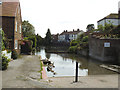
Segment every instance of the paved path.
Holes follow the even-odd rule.
[[[65,88],[118,88],[118,75],[117,74],[115,75],[92,75],[84,77],[79,77],[79,81],[76,83],[72,81],[75,81],[75,77],[53,77],[49,78],[50,84],[51,85],[55,87],[55,86],[60,88],[64,87]]]
[[[2,87],[5,88],[43,88],[52,87],[50,86],[45,82],[41,80],[40,81],[40,76],[41,74],[37,71],[40,71],[40,58],[39,60],[38,56],[25,55],[25,56],[22,57],[22,58],[15,60],[11,61],[9,64],[9,66],[7,70],[6,71],[2,71]]]

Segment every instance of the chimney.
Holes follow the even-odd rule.
[[[80,31],[78,27],[77,31]]]

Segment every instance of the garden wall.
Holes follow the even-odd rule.
[[[115,61],[115,62],[119,61],[120,63],[120,39],[104,39],[98,38],[93,35],[89,35],[89,56],[98,60],[103,61]]]

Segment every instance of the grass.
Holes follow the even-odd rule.
[[[42,79],[42,77],[43,65],[42,61],[40,61],[40,71],[37,72],[41,73],[40,79]]]

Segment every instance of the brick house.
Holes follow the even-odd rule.
[[[20,45],[22,38],[22,22],[21,13],[20,2],[18,0],[14,0],[14,2],[8,2],[8,0],[2,0],[2,2],[0,2],[0,18],[1,24],[0,22],[0,27],[2,27],[3,32],[4,30],[5,36],[8,40],[8,48],[12,50],[15,49],[18,53],[18,54],[20,53],[21,45]]]

